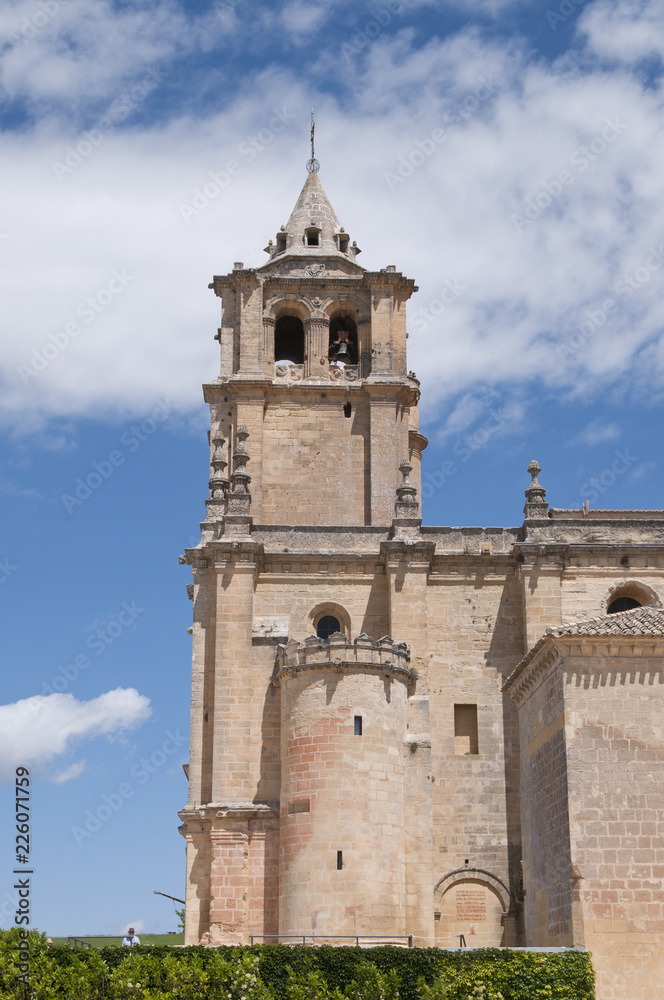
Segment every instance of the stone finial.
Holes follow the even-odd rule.
[[[541,471],[541,467],[536,460],[532,460],[529,465],[527,470],[531,477],[531,485],[525,490],[526,502],[524,509],[524,514],[526,518],[543,518],[548,516],[548,504],[545,499],[546,493],[545,489],[541,486],[538,480],[538,475]]]
[[[236,445],[233,452],[234,470],[230,477],[231,485],[228,497],[228,514],[248,515],[250,510],[251,498],[248,486],[252,477],[246,472],[246,467],[249,457],[246,441],[249,433],[245,426],[238,426],[236,434]]]
[[[215,500],[222,500],[225,498],[229,483],[224,473],[228,464],[225,459],[225,455],[224,448],[225,440],[218,431],[212,440],[213,448],[211,463],[211,477],[209,483],[210,495],[210,499]]]
[[[409,461],[405,459],[398,465],[404,481],[396,488],[397,500],[395,506],[395,516],[398,518],[417,518],[419,513],[419,505],[417,499],[417,488],[410,483],[409,475],[413,468]]]

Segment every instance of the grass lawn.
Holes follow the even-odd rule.
[[[183,933],[169,934],[142,934],[138,935],[142,945],[183,945]],[[76,935],[78,941],[87,941],[92,947],[101,948],[111,946],[121,946],[122,936],[107,937],[99,936],[82,936]],[[65,937],[53,937],[53,945],[67,945],[69,940]],[[82,947],[79,943],[76,947]],[[75,942],[71,942],[72,946]]]

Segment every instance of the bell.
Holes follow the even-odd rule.
[[[349,351],[347,342],[342,341],[336,353],[336,359],[344,361],[348,359],[349,355]]]

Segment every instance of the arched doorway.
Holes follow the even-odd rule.
[[[509,909],[509,893],[504,884],[490,873],[477,869],[462,869],[448,874],[437,884],[434,895],[435,937],[437,947],[459,947],[461,935],[467,948],[505,946],[505,918]]]

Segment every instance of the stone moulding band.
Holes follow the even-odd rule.
[[[326,641],[312,635],[302,642],[295,640],[278,646],[276,669],[273,681],[277,686],[284,680],[303,671],[323,670],[327,669],[340,672],[366,672],[393,676],[403,681],[409,686],[413,685],[417,675],[410,667],[410,652],[405,642],[394,642],[387,635],[375,642],[370,637],[363,634],[350,643],[342,633],[335,633]]]

